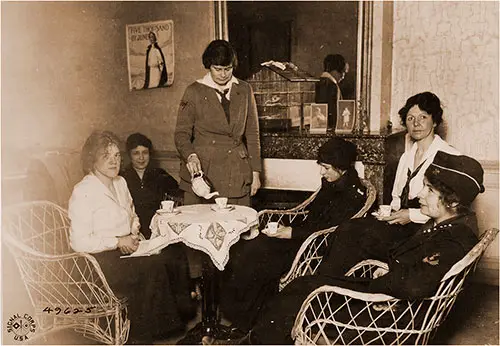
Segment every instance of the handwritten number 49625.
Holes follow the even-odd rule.
[[[44,307],[43,312],[50,314],[54,311],[55,315],[59,315],[61,312],[66,315],[70,314],[87,313],[91,313],[93,309],[97,308],[95,306],[91,306],[84,309],[76,308],[72,308],[68,307],[63,310],[61,307],[57,307],[53,308],[49,307]]]

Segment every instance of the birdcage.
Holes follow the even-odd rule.
[[[303,120],[302,107],[304,103],[310,103],[314,102],[315,95],[315,84],[319,79],[300,69],[292,63],[278,63],[272,62],[262,66],[262,69],[250,77],[247,81],[252,85],[257,105],[261,131],[267,132],[274,131],[287,131],[293,129],[301,129],[303,125]]]

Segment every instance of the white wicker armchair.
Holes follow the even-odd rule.
[[[444,275],[434,296],[418,300],[401,300],[385,294],[372,294],[360,292],[334,286],[323,286],[313,291],[304,301],[295,321],[291,334],[296,344],[306,345],[327,344],[340,344],[347,345],[358,344],[397,345],[409,343],[416,344],[427,344],[432,334],[444,320],[450,311],[469,273],[474,271],[477,263],[488,246],[496,237],[499,229],[490,229],[483,234],[479,243]],[[380,267],[387,270],[387,264],[378,261],[366,260],[353,267],[346,275],[350,276],[371,277],[375,269]],[[341,296],[342,305],[337,298],[335,304],[329,304],[335,294]]]
[[[307,275],[313,275],[319,266],[323,258],[324,253],[328,247],[330,234],[336,229],[336,226],[315,232],[307,238],[298,250],[290,269],[280,280],[279,287],[280,291],[290,282],[297,277]],[[367,189],[367,199],[364,205],[352,218],[359,218],[364,217],[373,204],[377,195],[375,187],[367,180],[361,178],[361,182]],[[299,206],[301,206],[306,202],[311,200],[314,195]],[[307,213],[302,211],[304,218],[307,217]],[[279,215],[278,211],[274,211],[274,215]],[[260,212],[259,214],[259,221],[260,219]],[[262,217],[268,217],[263,215]]]
[[[15,260],[35,311],[35,316],[38,326],[35,338],[49,332],[65,328],[71,328],[89,338],[107,344],[123,344],[127,341],[130,323],[127,317],[127,308],[124,299],[118,299],[109,286],[95,258],[89,254],[72,252],[69,242],[69,228],[70,224],[66,211],[52,202],[44,201],[35,201],[8,207],[3,214],[3,240]]]

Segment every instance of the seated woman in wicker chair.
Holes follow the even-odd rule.
[[[141,238],[139,221],[135,212],[132,199],[124,179],[118,176],[121,160],[118,138],[112,133],[107,131],[99,131],[91,134],[84,144],[82,151],[82,165],[86,175],[74,188],[69,203],[68,214],[71,221],[70,236],[71,247],[76,251],[90,253],[96,258],[111,288],[119,294],[127,296],[131,323],[130,336],[132,342],[149,344],[156,339],[163,339],[168,333],[184,331],[185,323],[184,316],[191,317],[193,309],[189,292],[189,286],[187,260],[183,249],[175,246],[164,249],[160,254],[148,257],[120,258],[121,254],[130,254],[137,249]]]
[[[148,240],[151,235],[151,231],[149,227],[156,210],[160,208],[161,201],[166,198],[179,202],[181,201],[181,190],[179,189],[177,181],[162,168],[152,166],[150,159],[153,152],[153,146],[151,140],[141,133],[134,133],[129,136],[126,141],[126,149],[131,161],[131,162],[120,174],[126,181],[134,203],[136,214],[138,215],[141,226],[141,232]]]
[[[361,183],[357,173],[353,166],[357,156],[356,146],[352,143],[337,137],[331,139],[319,148],[317,163],[321,166],[322,184],[318,194],[308,207],[308,217],[304,220],[295,219],[290,226],[280,225],[276,233],[270,234],[264,230],[263,234],[250,241],[237,243],[231,249],[231,260],[228,268],[224,271],[225,279],[222,286],[221,303],[221,309],[225,317],[232,322],[235,327],[247,331],[259,310],[263,301],[271,295],[277,293],[280,277],[291,265],[296,253],[305,239],[314,232],[338,225],[341,221],[349,219],[363,207],[367,198],[366,188]]]
[[[414,299],[431,296],[436,289],[443,275],[477,243],[477,221],[475,215],[468,208],[479,192],[484,192],[482,167],[477,161],[469,157],[449,154],[439,151],[425,173],[424,186],[418,195],[422,213],[430,217],[429,221],[411,237],[403,241],[393,248],[387,248],[384,255],[374,258],[372,252],[361,240],[357,249],[351,248],[346,249],[336,242],[332,242],[329,254],[325,256],[320,266],[318,275],[299,277],[286,286],[276,298],[268,302],[264,311],[250,334],[251,343],[277,344],[290,344],[290,331],[300,307],[305,298],[315,289],[324,285],[331,285],[369,293],[384,293],[400,299]],[[389,271],[374,274],[375,279],[356,278],[333,275],[330,270],[333,264],[347,254],[357,262],[366,259],[377,259],[388,263]],[[342,296],[333,295],[329,306],[334,310],[344,302]],[[383,327],[383,321],[377,321],[377,326]],[[330,330],[329,334],[339,331]],[[346,320],[353,317],[345,316]]]

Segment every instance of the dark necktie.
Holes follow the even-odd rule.
[[[425,162],[424,160],[412,173],[408,167],[407,176],[407,180],[401,194],[401,209],[408,209],[409,207],[409,186],[411,181],[418,173]]]
[[[227,99],[226,95],[228,94],[229,90],[230,89],[225,89],[222,91],[220,91],[216,89],[214,89],[221,97],[221,104],[224,110],[228,124],[230,123],[230,109],[229,111],[230,105],[230,100]]]

